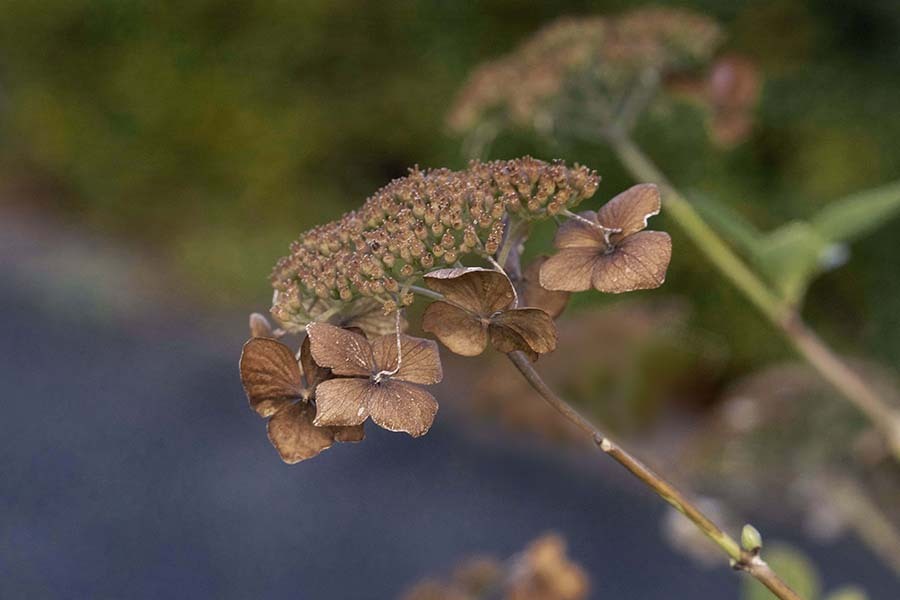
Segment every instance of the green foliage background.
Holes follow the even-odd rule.
[[[562,14],[614,13],[643,3],[621,1],[532,3],[497,0],[476,3],[252,0],[163,2],[120,0],[3,0],[0,12],[0,175],[6,186],[24,184],[45,190],[29,199],[80,223],[135,240],[167,256],[215,303],[265,302],[269,267],[300,231],[357,205],[371,192],[412,165],[461,167],[460,143],[446,134],[443,119],[456,91],[473,65],[507,51],[546,21]],[[645,122],[638,134],[642,144],[678,184],[696,197],[722,203],[764,231],[809,215],[843,195],[900,178],[900,4],[891,0],[826,1],[766,0],[729,3],[699,0],[673,3],[707,12],[721,20],[731,33],[729,47],[756,59],[768,77],[753,139],[725,153],[708,145],[698,116],[688,111],[661,125]],[[807,304],[809,317],[841,348],[873,354],[893,365],[900,350],[900,251],[895,220],[854,245],[850,264],[817,280]],[[737,365],[772,359],[787,352],[744,300],[719,278],[675,230],[676,253],[665,292],[689,297],[695,306],[695,325],[729,340]],[[609,152],[589,146],[546,147],[528,136],[504,136],[494,148],[495,158],[532,153],[542,158],[560,157],[597,167],[605,180],[597,197],[604,200],[630,183]],[[656,226],[672,230],[664,218]]]

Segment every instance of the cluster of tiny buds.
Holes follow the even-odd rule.
[[[276,291],[272,313],[284,324],[302,325],[327,312],[331,315],[344,305],[362,297],[379,300],[387,312],[413,303],[408,286],[428,270],[456,264],[466,255],[492,256],[499,251],[509,217],[525,220],[544,219],[568,210],[594,194],[600,181],[596,173],[582,166],[570,167],[558,161],[550,163],[528,157],[512,160],[472,163],[463,171],[413,169],[408,176],[396,179],[367,199],[361,208],[337,220],[309,230],[291,245],[290,254],[278,261],[270,278]]]

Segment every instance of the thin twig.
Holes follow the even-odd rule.
[[[866,416],[881,433],[894,457],[900,462],[900,412],[892,408],[813,331],[807,326],[793,307],[775,294],[763,280],[751,270],[701,217],[658,168],[627,135],[620,131],[613,130],[605,136],[621,161],[636,179],[653,182],[661,187],[665,209],[721,273],[737,287],[769,320],[805,360],[819,372],[821,376]]]
[[[534,369],[526,355],[519,350],[508,354],[511,361],[534,389],[554,408],[591,438],[602,451],[618,462],[653,491],[686,517],[727,554],[734,568],[748,573],[759,581],[781,600],[800,600],[799,596],[756,554],[742,550],[737,541],[720,528],[676,488],[620,446],[608,438],[586,418],[553,391]]]

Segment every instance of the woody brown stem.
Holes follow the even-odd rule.
[[[606,138],[628,171],[638,180],[653,182],[660,186],[665,209],[700,250],[727,279],[754,304],[806,361],[845,398],[864,414],[879,432],[896,460],[900,461],[900,412],[894,409],[812,330],[806,324],[792,306],[775,294],[763,280],[749,268],[705,221],[642,150],[624,132],[613,130],[606,133]]]
[[[799,596],[757,555],[742,550],[736,540],[720,528],[680,491],[627,451],[611,440],[573,407],[553,391],[543,380],[524,353],[517,351],[508,354],[511,361],[528,382],[548,403],[593,440],[600,449],[624,467],[633,475],[692,522],[705,535],[727,554],[734,568],[748,573],[762,583],[777,597],[783,600],[801,600]]]

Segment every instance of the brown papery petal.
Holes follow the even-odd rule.
[[[432,395],[418,386],[400,381],[389,380],[373,387],[369,399],[369,408],[372,419],[376,424],[385,429],[397,432],[405,432],[414,437],[422,436],[430,429],[439,406]]]
[[[581,247],[561,250],[556,254],[548,258],[541,267],[539,278],[540,285],[547,290],[573,292],[585,291],[591,288],[591,279],[596,261],[602,254],[602,249]]]
[[[340,442],[358,442],[365,439],[365,427],[363,423],[359,425],[344,427],[337,426],[335,427],[331,427],[334,433],[334,440]]]
[[[368,399],[372,389],[377,386],[370,379],[354,378],[345,379],[331,379],[321,383],[317,388],[316,401],[317,412],[314,422],[315,426],[353,426],[360,425],[369,416]]]
[[[661,205],[660,195],[657,186],[653,184],[638,184],[620,193],[603,206],[597,213],[597,219],[600,224],[609,228],[622,230],[612,235],[613,240],[631,235],[646,228],[650,217],[659,214]]]
[[[271,325],[266,317],[259,313],[252,313],[249,318],[249,328],[250,326],[251,337],[266,337],[271,338],[275,337]]]
[[[483,352],[488,343],[487,326],[481,319],[462,309],[444,302],[438,301],[430,304],[423,313],[422,329],[435,335],[448,349],[457,354],[465,356],[476,356]]]
[[[554,246],[559,249],[581,248],[606,249],[606,244],[603,231],[598,224],[597,228],[578,219],[571,219],[560,225],[554,239]],[[597,223],[596,213],[589,211],[579,213],[582,218],[592,222]]]
[[[440,382],[442,378],[442,370],[438,348],[434,341],[400,334],[402,358],[399,371],[390,377],[393,379],[428,385]],[[397,368],[397,352],[396,335],[386,335],[373,340],[372,347],[375,358],[376,368],[380,370],[392,371]]]
[[[268,436],[272,444],[278,451],[283,461],[289,464],[293,464],[317,455],[322,451],[333,445],[335,438],[332,428],[321,428],[313,425],[313,419],[316,411],[315,407],[308,403],[298,402],[282,409],[269,420],[267,427]]]
[[[429,288],[442,294],[447,301],[479,315],[487,316],[512,305],[515,296],[512,285],[506,275],[497,271],[476,267],[435,270],[425,275],[424,281]]]
[[[539,354],[531,349],[528,343],[518,333],[511,329],[505,327],[493,325],[489,328],[490,338],[492,346],[498,351],[504,353],[509,353],[515,351],[521,351],[525,353],[533,363],[538,359]]]
[[[320,366],[330,368],[334,374],[344,376],[370,376],[374,371],[374,362],[370,345],[364,336],[335,326],[323,323],[314,323],[307,326],[307,330],[311,345],[311,354],[316,363]]]
[[[269,338],[251,338],[244,345],[240,361],[240,370],[242,383],[251,407],[261,416],[266,417],[273,415],[292,400],[301,397],[301,373],[293,352],[287,346]]]
[[[315,387],[330,376],[329,369],[319,366],[314,360],[311,353],[311,344],[309,336],[306,336],[301,344],[300,357],[300,365],[302,366],[303,376],[306,382],[306,388],[309,392],[314,393]]]
[[[506,311],[496,316],[492,322],[493,326],[512,330],[521,337],[532,351],[542,354],[554,351],[557,344],[557,330],[552,318],[543,310],[535,308],[525,308]]]
[[[539,308],[547,313],[554,319],[562,313],[566,306],[570,296],[569,292],[547,290],[540,285],[540,271],[547,258],[546,256],[540,256],[530,263],[525,269],[520,287],[520,306]]]
[[[643,289],[651,289],[659,287],[664,282],[671,255],[671,238],[665,232],[644,231],[625,238],[612,253],[599,257],[592,281],[595,288],[600,291],[610,293],[619,293]]]

